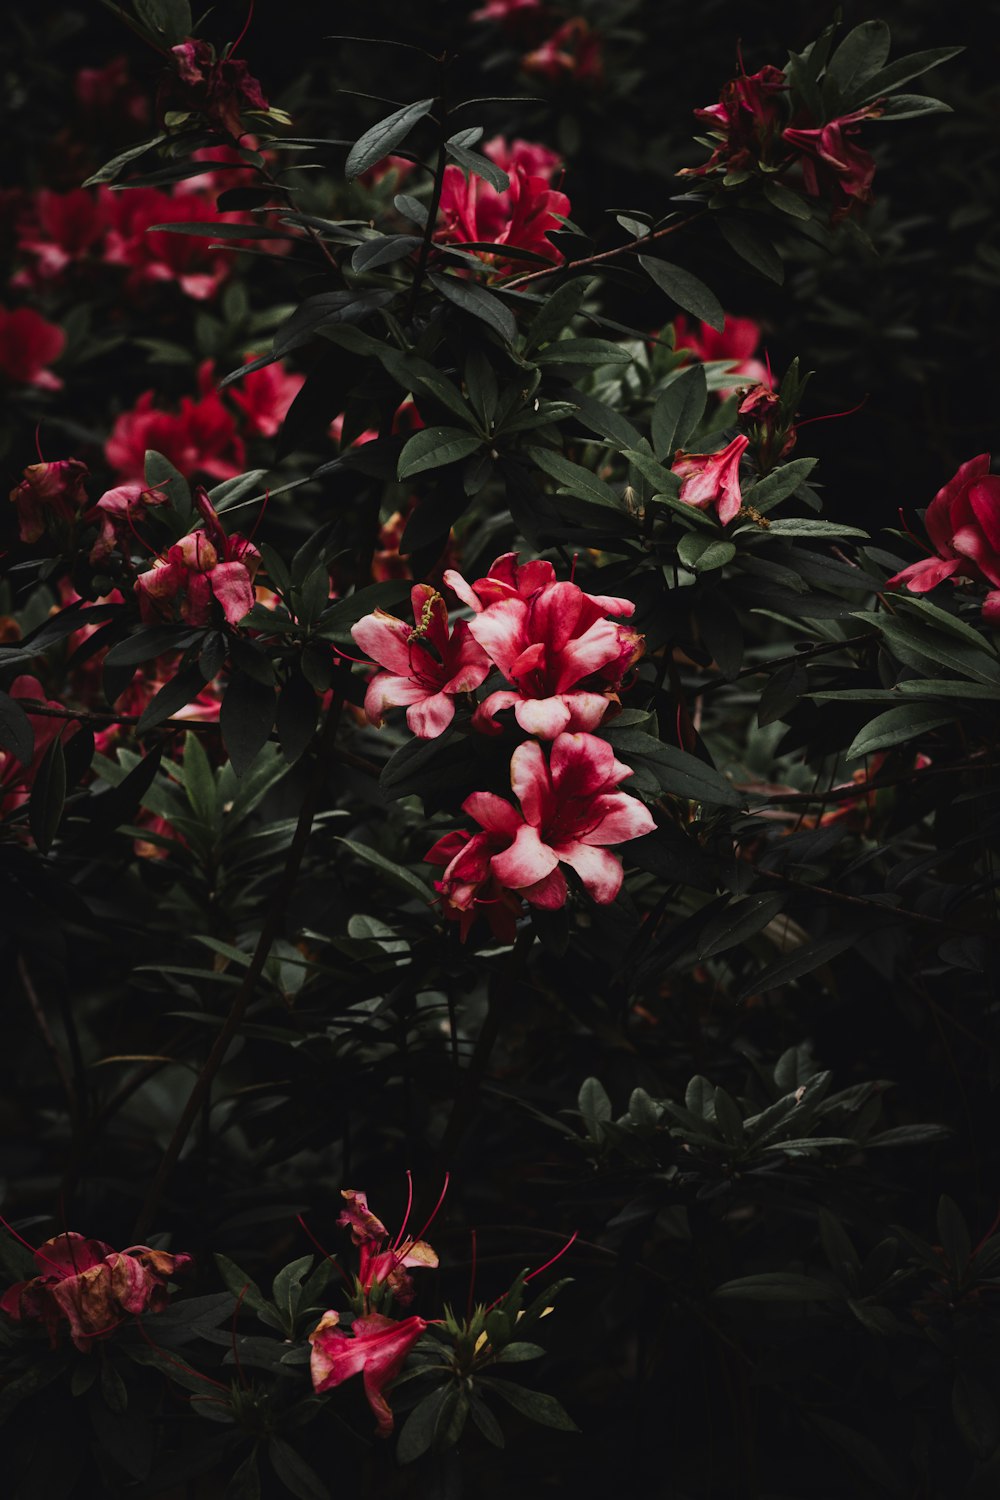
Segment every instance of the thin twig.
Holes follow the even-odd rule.
[[[66,1097],[71,1119],[77,1123],[79,1116],[79,1102],[73,1081],[62,1057],[50,1027],[43,1007],[23,957],[19,954],[17,960],[17,972],[44,1045],[50,1057]]]
[[[607,260],[648,245],[686,227],[704,215],[707,210],[700,210],[699,212],[647,235],[606,251],[560,265],[545,268],[519,276],[508,282],[500,284],[497,289],[503,291],[510,290],[559,271],[566,272]]]

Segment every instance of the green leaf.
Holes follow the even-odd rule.
[[[427,98],[404,106],[372,127],[359,138],[348,153],[345,165],[345,175],[349,181],[375,165],[402,143],[414,125],[429,113],[434,103],[434,98]]]
[[[677,449],[682,449],[701,422],[707,400],[707,387],[704,367],[699,363],[672,375],[656,400],[651,417],[651,435],[653,448],[657,457],[669,463]]]
[[[4,692],[0,692],[0,744],[25,766],[30,765],[34,750],[35,736],[33,727],[20,703]],[[42,691],[39,685],[38,696],[42,697]]]
[[[226,1287],[241,1304],[258,1314],[264,1311],[270,1311],[270,1305],[264,1297],[257,1283],[232,1261],[222,1253],[214,1253],[213,1259]]]
[[[711,290],[697,277],[682,268],[662,260],[639,255],[639,263],[654,282],[679,306],[718,331],[723,331],[725,314],[721,304]]]
[[[717,1299],[736,1300],[802,1302],[819,1302],[839,1299],[842,1295],[841,1289],[816,1278],[792,1272],[779,1271],[761,1273],[729,1281],[717,1287],[712,1294]]]
[[[28,804],[29,826],[37,848],[44,854],[50,849],[62,818],[67,788],[66,761],[61,737],[57,735],[51,742],[42,759],[32,785]]]
[[[775,470],[746,491],[745,501],[759,512],[765,513],[796,490],[808,476],[818,461],[814,458],[805,458],[791,461]]]
[[[223,698],[219,720],[222,736],[236,775],[241,778],[253,765],[268,740],[274,725],[277,704],[273,685],[261,682],[243,672],[234,672],[229,679]]]
[[[603,480],[589,470],[568,460],[559,452],[533,445],[528,450],[528,456],[542,470],[561,484],[561,493],[567,492],[591,503],[613,509],[621,515],[624,507],[612,488]]]
[[[166,42],[168,47],[172,47],[190,37],[192,29],[192,15],[188,0],[133,0],[133,7],[139,20]]]
[[[411,897],[416,895],[426,907],[431,904],[432,892],[429,886],[411,870],[390,860],[371,847],[356,842],[345,837],[341,837],[336,841],[347,847],[354,855],[375,868],[393,883],[400,887]]]
[[[943,712],[940,706],[915,703],[891,709],[875,717],[857,735],[846,753],[847,760],[856,759],[891,746],[904,743],[954,721],[954,714]]]
[[[855,27],[841,42],[828,63],[823,81],[823,92],[834,113],[851,108],[856,98],[864,95],[865,86],[882,68],[889,53],[891,40],[888,26],[882,20],[868,20]]]
[[[625,763],[647,766],[652,772],[662,789],[674,795],[717,806],[739,807],[743,805],[743,797],[716,769],[692,754],[660,741],[653,736],[634,729],[615,730],[613,722],[603,734]]]
[[[445,151],[465,172],[473,174],[483,179],[498,193],[506,192],[510,185],[509,175],[488,158],[480,153],[469,149],[463,138],[473,132],[462,132],[445,141]],[[481,130],[476,133],[477,140],[482,135]]]
[[[211,238],[216,240],[237,239],[287,240],[298,238],[287,230],[283,230],[256,223],[234,223],[222,220],[215,222],[200,220],[196,221],[166,223],[149,226],[149,232],[165,232],[189,236]]]
[[[678,558],[685,567],[698,574],[712,571],[722,567],[736,555],[736,546],[729,540],[693,532],[687,534],[680,539],[677,548]]]
[[[801,220],[809,220],[812,216],[812,211],[798,194],[772,178],[766,178],[763,187],[764,194],[772,205],[788,216]]]
[[[166,134],[162,133],[150,139],[130,147],[110,160],[84,181],[83,187],[94,186],[112,182],[118,177],[123,167],[145,154],[168,138]]]
[[[519,1341],[506,1344],[497,1356],[497,1363],[507,1363],[528,1362],[542,1357],[546,1352],[544,1348],[534,1343],[523,1341]]]
[[[941,100],[928,96],[912,94],[899,94],[888,99],[882,107],[881,118],[885,123],[914,118],[934,113],[953,112],[952,107]]]
[[[594,283],[591,278],[585,276],[566,281],[547,297],[532,321],[526,343],[526,351],[532,351],[556,339],[558,335],[578,313]]]
[[[142,627],[131,636],[110,648],[105,659],[105,664],[109,666],[133,666],[143,663],[167,652],[183,650],[202,638],[205,632],[203,628],[193,628],[185,626],[154,626]]]
[[[700,959],[711,957],[744,943],[768,925],[784,908],[787,898],[778,892],[737,898],[705,926],[700,936],[697,952]]]
[[[610,341],[597,338],[569,338],[555,340],[534,356],[534,363],[543,366],[566,364],[589,366],[620,365],[632,364],[633,357],[626,349]]]
[[[397,471],[397,478],[402,481],[425,471],[444,467],[467,457],[482,447],[483,439],[464,430],[446,426],[434,426],[420,429],[408,439],[399,456]]]
[[[374,270],[383,265],[394,263],[404,258],[418,248],[422,242],[421,237],[410,235],[380,235],[356,247],[351,258],[351,268],[358,273]]]
[[[569,1415],[558,1401],[550,1395],[525,1388],[504,1380],[490,1379],[489,1389],[498,1395],[522,1415],[539,1424],[559,1430],[575,1432],[579,1430]]]
[[[188,801],[196,818],[208,828],[214,827],[216,817],[216,787],[215,778],[207,755],[196,732],[188,732],[185,738],[183,765],[184,786]]]
[[[741,1003],[749,997],[779,987],[816,970],[858,942],[860,936],[856,933],[849,933],[807,942],[756,974],[741,990],[737,997],[737,1002]]]
[[[860,528],[809,518],[780,518],[770,523],[767,535],[777,537],[789,537],[838,538],[857,537],[865,540],[869,539],[869,534]],[[756,507],[752,492],[748,502]],[[876,582],[872,579],[872,589]]]
[[[330,1492],[327,1486],[316,1472],[286,1440],[276,1436],[268,1442],[268,1456],[275,1474],[284,1487],[299,1500],[329,1500]]]
[[[452,1382],[448,1381],[426,1396],[413,1408],[402,1427],[396,1445],[396,1456],[398,1464],[408,1464],[426,1452],[433,1443],[446,1401],[453,1396]]]
[[[589,1138],[596,1144],[600,1144],[603,1139],[602,1124],[612,1118],[612,1106],[606,1091],[598,1079],[589,1076],[580,1087],[578,1098],[578,1105]]]
[[[744,218],[720,217],[715,221],[723,238],[734,252],[763,275],[780,285],[784,279],[784,266],[780,255],[770,240]]]
[[[452,276],[431,272],[427,280],[443,296],[457,307],[483,321],[501,336],[507,344],[513,344],[517,337],[517,325],[513,313],[500,299],[474,281],[461,281]]]
[[[888,94],[904,83],[922,75],[931,69],[950,60],[965,51],[963,46],[928,49],[910,54],[894,61],[869,78],[863,93],[855,102],[855,107],[871,102]]]
[[[256,1446],[233,1473],[225,1491],[224,1500],[260,1500],[261,1492],[257,1450]]]

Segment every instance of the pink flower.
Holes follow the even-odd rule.
[[[213,599],[221,606],[226,622],[237,625],[252,608],[255,600],[253,578],[260,564],[260,554],[249,540],[235,533],[227,537],[204,489],[195,492],[195,502],[205,521],[205,530],[190,533],[168,549],[165,557],[156,559],[152,568],[138,576],[135,583],[142,620],[152,622],[172,617],[175,611],[180,619],[199,625],[211,623]]]
[[[194,190],[170,195],[155,188],[136,188],[121,192],[101,190],[109,221],[104,253],[104,262],[129,269],[127,287],[134,292],[150,284],[166,282],[178,285],[189,298],[203,301],[212,298],[231,270],[233,257],[229,249],[212,247],[211,237],[155,230],[150,226],[182,222],[243,223],[241,214],[218,212],[211,194]],[[241,242],[228,240],[229,247]]]
[[[720,452],[709,454],[691,454],[678,450],[671,469],[682,478],[679,499],[700,509],[716,506],[720,522],[725,525],[737,516],[743,504],[739,478],[740,459],[748,446],[748,437],[739,434]]]
[[[74,81],[74,94],[83,111],[103,121],[113,121],[119,116],[130,122],[140,125],[145,124],[149,116],[149,101],[130,78],[128,61],[124,55],[110,60],[102,69],[82,68],[76,73]]]
[[[20,540],[29,544],[38,541],[46,531],[46,522],[67,523],[74,521],[88,501],[84,482],[88,474],[87,466],[80,460],[68,459],[48,463],[42,462],[25,467],[21,481],[10,493],[9,499],[17,508]]]
[[[570,582],[549,582],[528,596],[502,598],[479,612],[468,627],[474,639],[513,687],[492,692],[475,711],[474,726],[487,733],[501,732],[495,714],[512,707],[518,724],[527,733],[550,739],[566,730],[593,729],[599,724],[630,666],[640,657],[644,645],[641,635],[606,618],[606,610],[629,617],[635,611],[632,601],[592,597]],[[518,582],[526,583],[533,564],[520,569]],[[457,575],[449,571],[445,578],[454,589]],[[489,576],[472,589],[489,584]]]
[[[375,1312],[355,1318],[349,1334],[339,1328],[340,1314],[330,1309],[308,1337],[312,1346],[311,1372],[314,1389],[318,1394],[337,1386],[358,1373],[362,1374],[366,1398],[376,1418],[378,1436],[388,1438],[394,1427],[393,1414],[384,1394],[385,1389],[399,1373],[408,1354],[428,1326],[425,1320],[415,1315],[398,1322]]]
[[[182,398],[178,414],[154,408],[154,391],[143,392],[132,410],[119,416],[105,445],[105,458],[122,480],[143,480],[146,450],[162,453],[182,474],[202,473],[219,480],[232,477],[244,471],[245,447],[237,431],[235,418],[213,386],[213,365],[207,360],[199,369],[200,398]]]
[[[19,227],[18,250],[35,258],[32,273],[40,280],[53,280],[69,267],[76,267],[87,258],[103,238],[107,228],[106,200],[82,187],[65,194],[42,189],[34,196],[31,213]],[[30,284],[33,275],[27,272],[26,278]]]
[[[562,77],[571,77],[581,83],[598,84],[603,77],[603,62],[600,38],[584,18],[577,16],[567,20],[544,43],[521,59],[521,67],[526,71],[553,81]]]
[[[91,563],[95,563],[107,556],[120,544],[126,552],[138,524],[145,520],[148,506],[164,504],[168,497],[161,491],[147,487],[141,481],[132,481],[106,491],[97,501],[85,519],[98,522],[100,529],[89,554]]]
[[[59,358],[67,340],[61,328],[47,321],[32,308],[21,308],[11,312],[0,305],[0,376],[15,385],[31,385],[44,390],[61,389],[62,381],[46,367]]]
[[[473,21],[497,21],[503,24],[508,24],[520,17],[526,12],[538,12],[541,8],[541,0],[486,0],[486,4],[481,8],[471,13],[469,19]]]
[[[34,732],[34,743],[31,762],[24,766],[11,751],[0,748],[0,816],[4,816],[22,806],[28,801],[31,789],[45,754],[52,741],[58,737],[66,739],[72,723],[62,718],[33,714],[30,708],[25,708]],[[6,690],[8,696],[16,701],[27,700],[37,702],[50,709],[61,709],[63,705],[47,698],[39,682],[33,676],[19,675]]]
[[[403,1231],[388,1245],[389,1232],[381,1221],[369,1210],[366,1194],[359,1190],[342,1190],[341,1196],[346,1200],[347,1206],[338,1217],[338,1225],[351,1229],[353,1244],[360,1248],[360,1266],[358,1282],[367,1304],[373,1288],[386,1285],[393,1296],[403,1305],[408,1305],[415,1297],[412,1279],[407,1273],[407,1267],[435,1268],[438,1264],[438,1255],[423,1238],[403,1237]]]
[[[410,592],[414,626],[378,609],[352,626],[353,640],[384,669],[373,677],[366,692],[365,711],[370,723],[380,724],[386,707],[407,705],[407,723],[412,732],[422,738],[435,738],[448,727],[455,713],[454,696],[480,686],[491,666],[480,646],[472,639],[468,623],[458,622],[449,638],[447,606],[441,596],[428,584],[416,584]]]
[[[698,360],[707,362],[726,360],[731,366],[733,375],[741,378],[741,383],[754,383],[771,389],[773,382],[767,367],[755,357],[762,333],[760,326],[752,319],[726,315],[722,332],[700,322],[696,328],[690,328],[686,318],[683,314],[674,319],[674,345],[676,350],[690,350]],[[718,392],[720,398],[725,399],[738,388],[734,386]]]
[[[781,111],[778,98],[787,88],[784,72],[768,64],[753,76],[743,72],[724,86],[718,104],[694,111],[696,117],[723,139],[707,162],[698,167],[684,169],[681,175],[704,175],[715,170],[744,171],[760,162],[771,163],[775,141],[780,135]]]
[[[509,186],[501,193],[473,173],[467,178],[459,166],[448,166],[445,171],[440,207],[441,225],[435,237],[446,243],[484,243],[504,245],[529,250],[557,263],[563,256],[546,237],[562,227],[556,215],[568,216],[571,205],[566,195],[550,187],[549,181],[560,160],[545,148],[516,140],[508,150],[504,137],[497,137],[483,145],[483,153],[493,159],[509,176]]]
[[[656,827],[650,812],[636,799],[615,789],[633,771],[616,760],[610,744],[592,735],[563,733],[554,739],[548,760],[540,743],[529,741],[516,748],[511,761],[511,786],[520,803],[520,810],[492,792],[475,792],[463,802],[463,810],[492,837],[488,874],[502,887],[516,892],[534,905],[549,909],[563,906],[567,898],[567,885],[559,864],[570,865],[598,905],[614,902],[623,881],[622,865],[606,848],[644,835]],[[458,889],[470,872],[471,856],[459,852],[442,875],[446,897],[465,911],[476,900]],[[474,853],[480,865],[489,847],[483,844]]]
[[[447,834],[437,841],[424,857],[424,861],[443,868],[442,879],[435,881],[435,888],[441,894],[445,919],[458,922],[460,939],[464,943],[478,915],[485,915],[494,938],[501,943],[513,943],[516,937],[516,923],[523,910],[521,895],[531,900],[530,892],[521,891],[516,894],[504,888],[491,869],[492,856],[510,847],[510,835],[496,829],[472,834],[466,828]]]
[[[134,1246],[117,1253],[109,1244],[67,1231],[43,1243],[34,1253],[40,1275],[11,1287],[0,1299],[0,1307],[13,1321],[43,1322],[54,1347],[59,1323],[66,1321],[76,1349],[89,1353],[95,1340],[108,1336],[126,1317],[161,1311],[167,1306],[167,1282],[192,1262],[188,1254],[173,1255],[144,1246]]]
[[[1000,477],[989,473],[989,455],[984,453],[964,463],[930,503],[924,518],[926,529],[937,555],[909,565],[887,581],[888,587],[905,586],[909,592],[925,593],[949,577],[956,584],[974,582],[994,585],[984,600],[983,619],[1000,624]]]
[[[242,410],[249,433],[272,438],[278,432],[291,404],[303,386],[305,376],[288,371],[281,363],[275,363],[249,373],[230,390],[232,400]],[[255,356],[247,354],[244,363],[252,361]]]
[[[249,110],[266,112],[269,106],[258,81],[249,72],[246,62],[232,57],[216,58],[214,48],[207,42],[190,38],[170,49],[176,61],[178,79],[182,85],[180,102],[183,108],[202,114],[210,123],[238,138],[244,132],[240,115]]]
[[[806,192],[813,197],[828,197],[832,205],[832,218],[834,222],[844,218],[858,205],[873,202],[871,186],[876,166],[869,152],[854,144],[850,138],[858,135],[858,122],[882,114],[876,106],[868,107],[835,119],[820,127],[811,129],[790,128],[785,130],[782,140],[803,152],[801,164]]]

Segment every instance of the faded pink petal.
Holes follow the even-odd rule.
[[[455,706],[453,698],[442,691],[437,693],[431,693],[416,701],[408,708],[406,716],[408,726],[415,735],[422,738],[434,738],[444,732],[454,718]]]
[[[542,880],[554,870],[558,863],[558,856],[550,847],[542,842],[537,829],[525,823],[518,832],[514,842],[508,850],[494,856],[492,862],[492,870],[502,884],[515,890]]]
[[[224,562],[211,569],[208,576],[212,591],[222,608],[226,620],[233,625],[238,624],[254,606],[255,593],[252,581],[245,565],[240,562]]]
[[[572,842],[558,845],[556,851],[560,860],[568,864],[576,871],[589,894],[599,904],[610,904],[616,899],[623,881],[623,869],[621,863],[604,848],[593,847],[582,842]]]
[[[374,612],[355,623],[351,628],[351,634],[356,643],[379,665],[391,672],[409,677],[410,669],[410,653],[408,643],[412,630],[404,621],[377,608]]]
[[[523,820],[514,808],[503,798],[491,792],[477,792],[469,795],[462,804],[463,810],[476,820],[484,829],[514,837],[522,825]]]

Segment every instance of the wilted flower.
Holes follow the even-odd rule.
[[[1000,623],[1000,477],[989,473],[990,456],[984,453],[964,463],[931,502],[924,516],[925,528],[938,555],[909,565],[887,581],[889,587],[905,586],[909,592],[925,593],[949,577],[955,583],[985,583],[993,586],[983,602],[983,619]]]
[[[43,390],[61,389],[62,381],[47,367],[56,361],[65,349],[66,337],[62,329],[46,320],[32,308],[20,308],[11,312],[0,305],[0,377],[15,385],[30,385]]]
[[[66,523],[74,521],[88,501],[84,482],[88,474],[87,466],[77,458],[30,465],[25,468],[21,482],[11,490],[9,498],[17,508],[20,540],[27,543],[37,542],[46,531],[46,522]]]
[[[787,88],[784,72],[768,64],[756,74],[748,75],[743,71],[724,86],[718,104],[695,110],[695,116],[709,127],[713,134],[722,138],[709,160],[698,167],[684,169],[680,175],[704,175],[717,170],[729,172],[746,171],[758,162],[771,163],[775,140],[780,136],[781,112],[779,97]]]
[[[352,637],[383,670],[372,678],[366,693],[365,710],[370,723],[381,724],[386,707],[407,705],[407,724],[413,733],[425,739],[438,736],[450,725],[455,712],[454,696],[480,686],[491,666],[481,647],[471,637],[469,624],[460,621],[449,636],[447,606],[439,593],[427,584],[416,584],[410,593],[414,627],[379,608],[352,626]]]
[[[745,435],[738,435],[720,452],[709,454],[685,453],[679,449],[670,468],[682,478],[679,499],[700,509],[715,506],[721,523],[725,525],[737,516],[743,504],[739,476],[740,459],[747,448],[749,440]]]
[[[174,615],[196,626],[211,623],[213,598],[221,606],[226,622],[237,625],[254,606],[253,579],[260,564],[260,554],[249,540],[235,533],[227,537],[204,489],[195,492],[195,502],[205,521],[205,530],[190,533],[168,549],[164,557],[156,559],[152,568],[137,577],[135,585],[143,620],[154,622]]]
[[[338,1225],[350,1229],[353,1243],[361,1250],[358,1282],[365,1299],[366,1307],[374,1289],[384,1285],[401,1304],[407,1305],[413,1300],[414,1290],[408,1268],[433,1268],[438,1266],[438,1256],[431,1246],[420,1237],[404,1237],[406,1220],[396,1239],[389,1243],[389,1231],[368,1206],[366,1194],[360,1190],[341,1190],[347,1206],[338,1217]]]
[[[60,1323],[67,1322],[75,1347],[89,1353],[95,1340],[108,1336],[126,1317],[162,1311],[168,1303],[167,1282],[192,1262],[189,1254],[174,1255],[145,1246],[134,1246],[116,1253],[109,1244],[67,1231],[46,1241],[33,1252],[40,1275],[11,1287],[0,1299],[0,1308],[15,1322],[42,1322],[54,1347]]]
[[[873,202],[871,186],[876,166],[870,153],[853,142],[860,121],[882,114],[880,107],[871,105],[812,129],[787,128],[782,139],[802,152],[801,164],[805,189],[811,197],[826,197],[831,204],[833,222],[843,219],[858,205]]]
[[[146,518],[147,507],[166,503],[167,495],[138,481],[131,481],[106,491],[98,500],[86,519],[97,521],[100,528],[98,536],[91,548],[90,561],[94,563],[109,555],[117,545],[126,544],[138,524]]]
[[[428,1326],[425,1320],[415,1315],[398,1322],[375,1312],[354,1318],[349,1334],[339,1327],[340,1313],[330,1309],[308,1337],[312,1348],[310,1365],[314,1389],[318,1394],[337,1386],[358,1373],[362,1374],[366,1398],[376,1418],[378,1436],[388,1438],[394,1427],[393,1414],[384,1394],[385,1389],[399,1373],[408,1354]]]
[[[179,102],[184,109],[199,113],[210,123],[237,138],[244,132],[240,116],[247,111],[268,112],[269,106],[258,80],[251,75],[245,61],[231,56],[217,58],[213,46],[204,40],[189,38],[171,49],[176,64],[177,76],[182,86]]]

